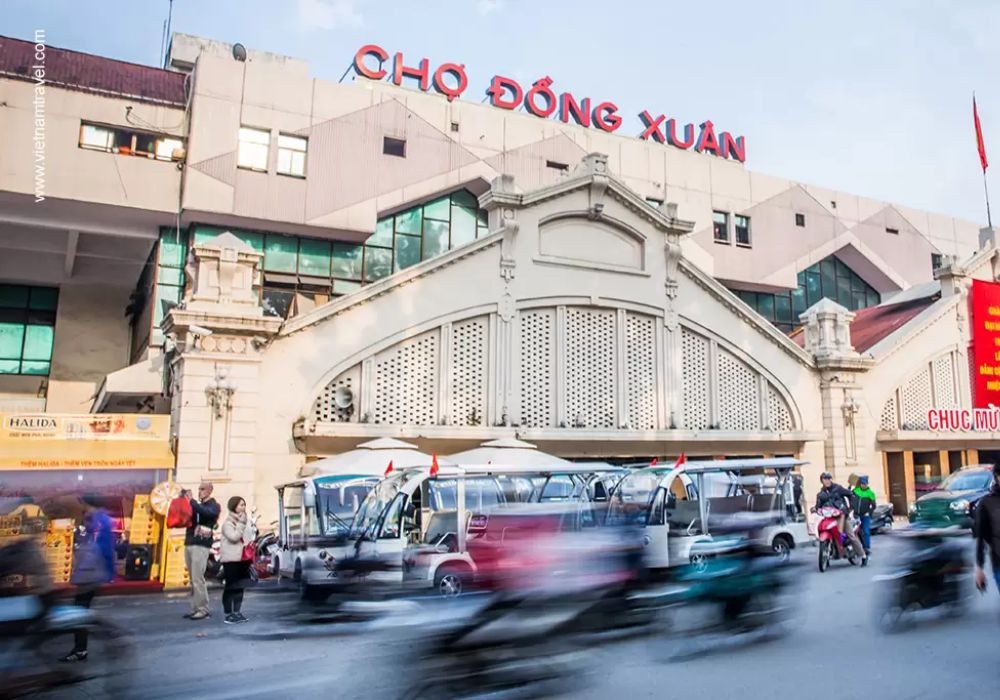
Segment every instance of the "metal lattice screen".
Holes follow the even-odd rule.
[[[682,332],[681,346],[682,354],[682,361],[684,428],[697,430],[710,428],[709,365],[709,343],[708,339],[685,328]]]
[[[555,372],[554,337],[555,315],[554,309],[542,309],[522,312],[520,316],[520,355],[521,363],[520,390],[521,424],[528,427],[553,427],[555,422],[554,400]]]
[[[895,393],[884,403],[880,419],[880,430],[897,430],[899,427],[899,416],[897,408],[897,403]]]
[[[768,419],[771,430],[783,432],[789,431],[794,428],[794,423],[791,411],[787,403],[777,390],[773,385],[768,384],[767,391],[767,395]]]
[[[657,384],[655,335],[656,331],[656,323],[654,318],[642,315],[628,314],[626,318],[626,379],[627,421],[630,429],[649,430],[656,428]]]
[[[951,408],[959,406],[959,393],[955,384],[953,355],[949,353],[936,358],[932,364],[934,387],[934,399],[935,407],[942,408]]]
[[[360,383],[360,366],[355,366],[339,375],[327,384],[316,399],[313,406],[312,413],[313,419],[320,422],[351,422],[356,421],[359,402],[358,399]],[[336,402],[337,392],[341,388],[349,389],[354,400],[349,406],[343,407],[338,406]]]
[[[719,385],[719,428],[723,430],[747,431],[761,429],[757,373],[727,350],[719,348],[717,374]]]
[[[403,342],[377,355],[374,370],[373,422],[378,423],[425,425],[435,425],[437,415],[439,330],[429,332]]]
[[[933,407],[930,366],[928,365],[903,385],[901,393],[902,405],[902,421],[904,429],[914,430],[927,428],[927,416],[929,409]]]
[[[594,428],[615,428],[616,370],[615,311],[580,308],[568,308],[566,314],[566,398],[567,414],[572,426]]]
[[[480,317],[454,324],[452,328],[450,362],[451,410],[451,424],[461,426],[484,425],[487,403],[487,379],[489,326],[487,317]]]

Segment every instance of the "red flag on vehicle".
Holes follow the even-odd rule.
[[[393,461],[389,461],[387,468],[384,473],[384,476],[388,476],[393,470]]]
[[[681,453],[674,466],[676,468],[683,467],[686,463],[686,457],[685,453]]]
[[[657,465],[658,461],[656,457],[654,457],[650,463],[649,467],[653,467]]]
[[[977,147],[982,169],[985,174],[988,166],[988,162],[982,130],[976,103],[975,97],[973,94],[973,109],[974,123],[976,135]]]
[[[439,473],[439,466],[436,455],[435,453],[432,457],[432,464],[430,470],[430,475],[435,476]]]

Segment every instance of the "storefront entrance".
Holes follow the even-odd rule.
[[[995,455],[1000,459],[1000,451],[981,451],[974,449],[954,449],[950,450],[907,450],[883,452],[885,481],[889,497],[895,516],[903,516],[907,514],[910,506],[915,500],[924,494],[934,490],[941,481],[950,474],[965,466],[983,462],[983,455]]]

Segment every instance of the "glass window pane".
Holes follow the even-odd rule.
[[[397,235],[395,245],[395,270],[398,271],[405,269],[419,262],[420,258],[421,238],[414,236]]]
[[[180,287],[176,287],[165,285],[158,285],[156,293],[157,300],[154,309],[154,326],[158,327],[165,316],[168,310],[165,306],[171,306],[171,304],[163,302],[173,302],[174,305],[179,301],[181,293]]]
[[[18,374],[20,370],[20,362],[17,360],[4,360],[0,359],[0,374]]]
[[[870,289],[866,291],[866,306],[877,306],[880,302],[880,298],[878,293],[874,289]]]
[[[111,150],[114,141],[113,136],[113,131],[107,128],[93,125],[84,125],[81,137],[81,144],[90,147]]]
[[[792,291],[791,298],[793,317],[793,323],[797,324],[800,323],[799,316],[806,311],[806,295],[804,286]]]
[[[476,237],[477,219],[474,211],[461,207],[452,207],[451,232],[451,247],[454,248],[474,241]]]
[[[241,127],[239,131],[239,141],[242,143],[258,144],[269,145],[270,132],[266,130],[258,129],[247,127]]]
[[[303,152],[307,151],[307,142],[306,138],[284,134],[279,134],[278,144],[279,148],[286,149],[294,151]]]
[[[862,291],[853,291],[851,297],[851,305],[849,308],[853,310],[863,309],[866,305],[866,294]]]
[[[54,329],[52,326],[37,326],[33,325],[26,328],[23,357],[26,360],[38,360],[47,361],[51,359]]]
[[[391,274],[392,270],[392,250],[384,248],[366,247],[364,253],[364,280],[369,282],[381,279]]]
[[[32,287],[30,293],[30,306],[32,309],[49,310],[55,310],[57,305],[58,295],[58,289],[45,287]]]
[[[277,155],[276,168],[279,173],[287,174],[291,173],[291,158],[292,154],[290,151],[283,149],[279,149]]]
[[[159,283],[177,286],[183,286],[183,271],[178,268],[174,268],[160,267],[157,276],[157,280]]]
[[[474,195],[466,190],[459,190],[451,194],[451,203],[454,205],[462,206],[475,211],[478,207],[478,200]]]
[[[375,232],[366,240],[366,244],[391,248],[393,241],[393,218],[389,217],[378,221],[376,227]]]
[[[805,271],[802,271],[797,274],[797,283],[799,287],[804,287],[805,283]]]
[[[758,303],[758,312],[768,320],[774,320],[774,295],[760,293],[757,295]]]
[[[837,279],[837,289],[836,296],[838,303],[850,309],[851,301],[851,281],[849,277],[842,277]]]
[[[298,239],[291,237],[272,235],[265,236],[264,261],[264,269],[268,271],[292,273],[296,273],[296,262],[298,246]]]
[[[423,210],[424,217],[438,220],[449,221],[450,198],[446,197],[428,203],[424,205]]]
[[[185,231],[168,230],[161,233],[160,240],[159,265],[173,267],[183,267],[186,256],[187,236]]]
[[[421,208],[417,208],[406,211],[396,215],[395,220],[397,233],[403,233],[417,235],[421,235]]]
[[[823,296],[835,299],[837,294],[837,283],[835,273],[835,268],[832,264],[828,266],[824,264],[821,268],[821,288]]]
[[[809,271],[806,277],[806,300],[807,308],[810,308],[822,299],[822,293],[819,273]]]
[[[790,322],[793,320],[791,314],[791,303],[790,296],[785,294],[774,295],[774,306],[775,320],[779,322]]]
[[[237,166],[245,168],[249,168],[259,170],[267,170],[268,160],[268,150],[267,146],[257,144],[241,142],[238,147],[238,161]]]
[[[264,251],[264,237],[262,233],[246,232],[234,232],[237,238],[251,246],[255,251],[263,253]]]
[[[424,224],[423,257],[425,260],[447,252],[449,244],[449,228],[448,223],[430,220],[426,220]],[[397,248],[398,246],[402,237],[397,237]]]
[[[44,376],[49,374],[50,368],[50,362],[32,361],[25,361],[21,363],[21,373],[25,375],[31,375]]]
[[[287,319],[294,300],[295,292],[287,289],[273,288],[264,288],[262,293],[264,312],[266,316],[277,317]]]
[[[21,355],[25,330],[25,326],[20,324],[0,323],[0,358],[5,359],[20,359]]]
[[[339,280],[335,280],[333,284],[333,294],[347,294],[361,288],[361,284],[358,282]]]
[[[333,247],[333,267],[332,271],[334,277],[343,278],[354,280],[360,280],[362,275],[363,253],[363,248],[359,245],[354,245],[335,243]]]
[[[9,308],[25,308],[28,306],[29,294],[29,287],[14,285],[0,285],[0,307]]]
[[[299,274],[323,277],[329,277],[331,268],[331,245],[329,241],[325,241],[313,239],[300,239],[299,258]]]
[[[489,234],[488,227],[483,225],[480,223],[477,227],[477,238],[481,238]]]

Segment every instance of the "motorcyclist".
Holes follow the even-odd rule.
[[[993,575],[997,586],[1000,591],[1000,464],[995,464],[993,468],[993,481],[990,492],[979,501],[976,510],[976,519],[974,531],[976,535],[976,555],[975,578],[977,588],[985,591],[986,583],[986,575],[984,570],[986,550],[989,549]]]
[[[862,567],[868,564],[868,558],[865,549],[853,528],[848,527],[848,515],[854,508],[855,498],[853,492],[838,484],[834,483],[830,472],[823,472],[821,476],[822,487],[817,495],[814,512],[824,507],[834,507],[841,511],[838,523],[839,530],[847,536],[856,551],[862,555]],[[837,543],[839,550],[841,543]]]

